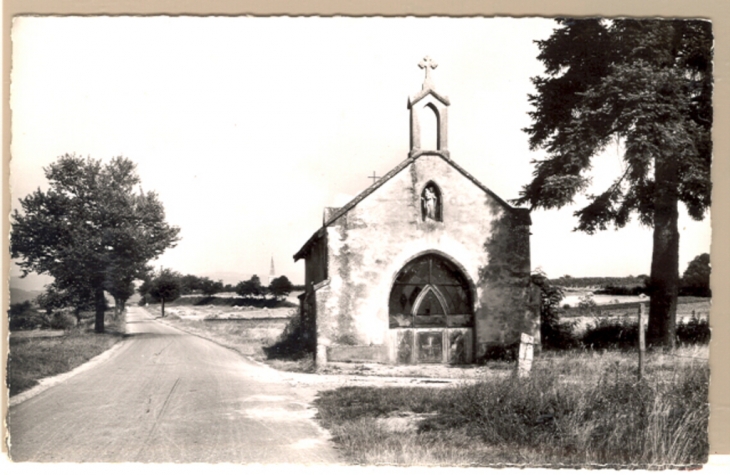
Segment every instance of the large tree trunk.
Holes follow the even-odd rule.
[[[104,326],[104,316],[106,304],[103,287],[100,286],[95,289],[95,333],[102,333],[105,331]]]
[[[161,317],[163,317],[164,319],[165,313],[165,300],[163,297],[161,300]]]
[[[656,160],[655,178],[656,182],[654,218],[653,249],[650,280],[651,294],[647,339],[649,345],[673,348],[675,344],[676,326],[676,311],[679,282],[679,249],[677,175],[676,161],[669,157]]]

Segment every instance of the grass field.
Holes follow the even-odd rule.
[[[334,440],[350,463],[365,465],[412,465],[479,466],[515,465],[563,467],[594,466],[663,468],[674,466],[696,466],[706,461],[708,453],[707,425],[709,416],[708,397],[709,372],[707,346],[683,347],[671,355],[658,352],[649,355],[645,379],[637,381],[635,354],[626,352],[546,352],[536,359],[531,377],[521,379],[510,376],[489,376],[477,383],[465,383],[457,388],[380,388],[346,387],[321,393],[315,403],[323,426],[330,430]]]
[[[61,336],[45,337],[30,336],[34,332],[26,333],[21,336],[10,335],[7,380],[11,397],[31,388],[44,378],[67,372],[109,349],[123,338],[124,322],[112,320],[112,311],[106,314],[106,333],[98,334],[93,331],[93,318],[82,321],[80,325],[64,332]]]
[[[612,303],[602,303],[592,309],[583,309],[576,306],[568,308],[561,308],[560,313],[565,317],[573,317],[584,316],[588,312],[592,311],[597,316],[622,315],[636,315],[639,302],[630,302]],[[711,299],[706,297],[697,297],[679,296],[677,304],[677,316],[678,320],[685,319],[691,316],[693,311],[697,314],[709,314],[711,306]],[[616,296],[604,295],[599,297],[610,299],[621,299],[621,296]],[[648,298],[644,298],[642,302],[647,310],[649,302]]]
[[[267,360],[264,348],[271,346],[278,340],[297,309],[285,307],[268,310],[237,308],[216,305],[202,306],[189,306],[185,305],[166,310],[165,322],[175,327],[208,339],[259,361],[265,361],[278,369],[291,370],[301,370],[301,362],[278,360]],[[156,317],[161,317],[160,306],[155,304],[144,308]]]
[[[288,321],[286,318],[269,319],[233,320],[228,321],[222,320],[200,320],[168,319],[167,322],[178,328],[182,329],[199,336],[207,338],[227,347],[235,350],[242,354],[262,361],[265,357],[262,347],[272,345],[284,329]]]

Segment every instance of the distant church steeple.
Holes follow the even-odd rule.
[[[270,270],[268,278],[268,284],[266,285],[271,285],[271,283],[275,277],[275,270],[273,256],[272,254],[271,261]]]
[[[439,65],[427,56],[417,65],[426,72],[421,92],[409,98],[408,107],[410,111],[410,156],[422,152],[440,152],[444,155],[448,154],[447,137],[447,114],[450,103],[447,97],[436,92],[430,72]],[[430,143],[422,143],[422,125],[432,124],[437,130],[426,130],[424,136],[431,136],[436,139]]]

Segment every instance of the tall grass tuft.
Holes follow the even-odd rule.
[[[586,375],[564,378],[559,371],[548,369],[537,371],[529,378],[512,378],[464,386],[450,395],[451,408],[424,422],[423,430],[465,427],[485,444],[526,446],[539,449],[545,461],[558,460],[581,465],[644,466],[658,468],[673,466],[689,466],[705,463],[708,453],[707,426],[709,414],[708,401],[709,372],[706,363],[681,365],[672,372],[660,371],[638,382],[635,372],[622,369],[618,365],[606,366],[594,379]]]
[[[644,468],[694,467],[706,462],[709,448],[707,435],[709,371],[706,346],[685,347],[674,353],[649,352],[644,379],[638,381],[635,355],[620,351],[597,351],[544,352],[535,362],[531,375],[526,378],[492,376],[478,383],[466,382],[455,388],[342,388],[320,394],[316,402],[323,425],[330,430],[346,455],[354,462],[364,464],[409,464],[403,460],[417,460],[414,454],[427,458],[429,464],[452,465],[494,465],[513,464],[534,466],[573,467],[599,466]],[[407,413],[420,415],[417,432],[390,434],[378,420]]]

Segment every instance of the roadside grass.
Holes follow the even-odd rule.
[[[93,318],[82,320],[79,325],[65,331],[62,336],[48,337],[14,336],[12,331],[9,340],[9,353],[7,371],[7,383],[11,397],[38,384],[41,379],[68,372],[107,350],[122,339],[124,334],[124,319],[113,320],[113,312],[106,312],[105,333],[99,335],[93,331]]]
[[[709,370],[706,346],[688,346],[671,353],[655,352],[649,354],[644,380],[637,381],[635,353],[616,351],[597,352],[591,351],[546,352],[536,359],[531,376],[527,378],[489,376],[477,383],[464,383],[455,388],[388,387],[384,388],[345,387],[320,393],[315,403],[320,420],[351,463],[363,465],[415,465],[482,466],[518,465],[561,467],[597,466],[647,468],[694,467],[706,462],[709,448],[707,439]],[[414,422],[410,431],[392,430],[387,421],[406,416]]]

